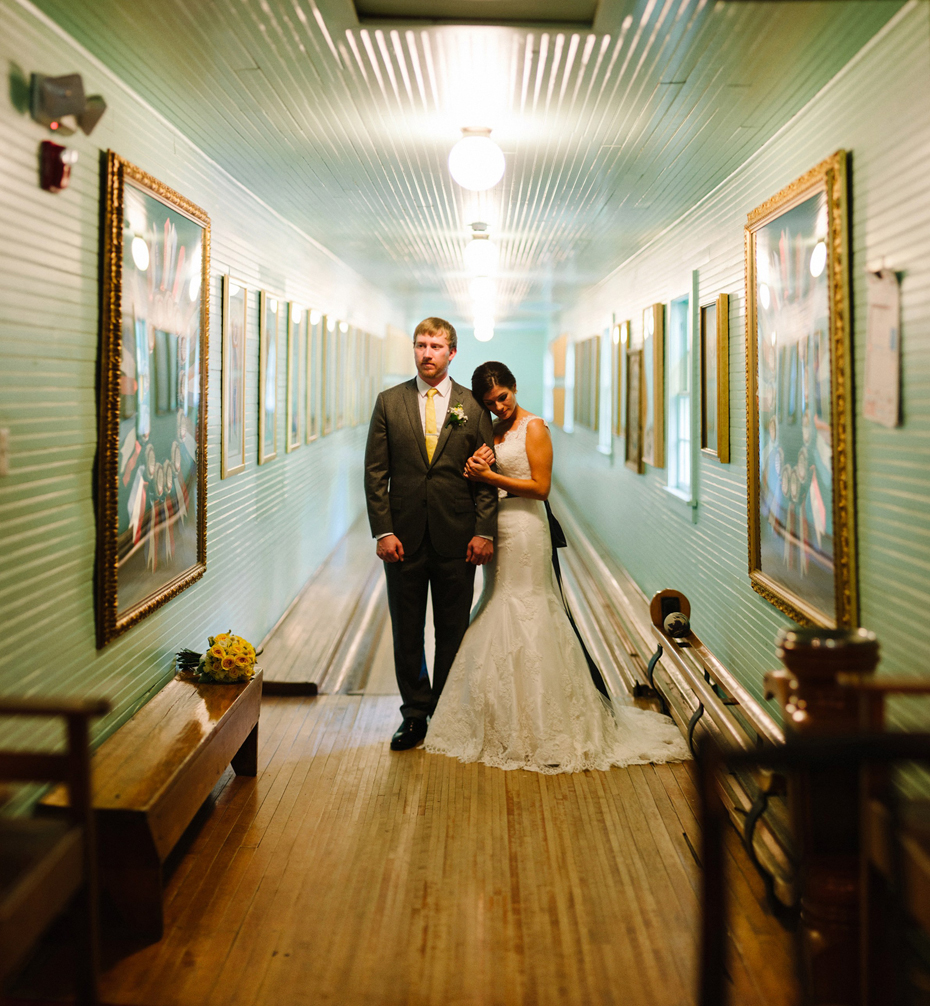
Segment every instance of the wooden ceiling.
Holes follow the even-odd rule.
[[[38,5],[245,185],[378,285],[412,301],[431,297],[465,323],[470,317],[467,279],[462,257],[471,221],[485,221],[501,248],[497,318],[539,328],[583,287],[607,274],[717,185],[803,106],[902,5],[894,0],[834,0],[830,2],[718,2],[699,0],[601,0],[591,32],[524,26],[433,25],[414,21],[360,24],[349,0],[37,0]],[[470,194],[451,181],[445,161],[463,126],[488,126],[508,158],[503,182],[486,194]]]

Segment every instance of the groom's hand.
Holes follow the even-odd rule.
[[[493,555],[493,542],[487,538],[476,536],[470,540],[467,550],[466,561],[476,565],[482,565],[488,563],[491,559]]]
[[[386,562],[393,563],[404,560],[404,551],[403,546],[399,538],[392,534],[389,534],[377,540],[377,554],[378,558]]]

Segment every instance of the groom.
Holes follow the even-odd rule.
[[[370,526],[377,543],[377,556],[384,560],[392,628],[395,671],[402,700],[403,722],[391,739],[391,750],[407,750],[420,744],[469,621],[476,566],[486,564],[492,556],[497,517],[497,491],[486,484],[464,479],[465,463],[481,445],[493,442],[490,415],[465,388],[452,381],[447,370],[458,349],[455,328],[448,322],[436,317],[423,320],[416,328],[413,341],[417,378],[379,393],[371,420],[365,458],[365,483]],[[425,665],[424,636],[428,589],[432,596],[436,644],[431,688]]]

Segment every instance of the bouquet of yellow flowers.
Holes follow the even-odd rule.
[[[179,670],[204,681],[210,681],[222,683],[235,683],[247,681],[254,675],[256,652],[252,645],[244,638],[233,634],[231,630],[208,638],[209,649],[202,654],[186,649],[177,653],[177,665]]]

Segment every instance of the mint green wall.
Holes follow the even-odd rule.
[[[97,732],[112,730],[171,675],[173,651],[182,646],[202,647],[208,633],[231,627],[258,643],[363,507],[360,478],[365,427],[343,430],[285,455],[283,414],[279,415],[277,460],[257,467],[258,289],[329,311],[381,336],[387,323],[401,317],[392,302],[318,244],[269,210],[41,15],[11,0],[0,0],[0,63],[26,72],[82,72],[88,93],[103,93],[110,108],[90,139],[79,134],[65,141],[80,153],[70,189],[55,196],[38,189],[36,151],[48,133],[15,108],[5,93],[0,102],[0,426],[11,429],[11,472],[0,481],[0,694],[105,696],[115,709]],[[103,650],[95,649],[93,598],[95,542],[92,471],[97,442],[98,286],[99,152],[109,147],[193,200],[212,216],[208,459],[208,562],[205,577]],[[221,273],[229,272],[249,287],[247,470],[240,475],[220,481]],[[27,736],[28,725],[1,723],[4,736]],[[277,400],[284,402],[285,375],[281,369]]]
[[[460,383],[469,388],[473,371],[482,363],[493,360],[505,363],[515,375],[518,387],[518,400],[523,407],[536,414],[542,415],[543,405],[543,362],[546,343],[546,332],[499,329],[490,342],[480,342],[475,339],[471,329],[462,327],[458,332],[459,349],[450,369],[452,376]]]
[[[884,267],[902,272],[903,382],[904,426],[890,431],[862,419],[862,380],[858,381],[855,408],[861,624],[879,633],[883,672],[912,673],[927,669],[914,661],[914,630],[930,605],[930,189],[927,167],[930,145],[930,3],[910,3],[783,130],[726,181],[648,247],[591,290],[562,326],[579,338],[602,329],[605,318],[631,319],[636,332],[641,332],[643,308],[656,301],[667,302],[691,289],[691,270],[699,271],[700,304],[712,303],[719,293],[730,294],[730,342],[731,464],[699,458],[697,520],[663,488],[667,472],[650,469],[640,477],[622,466],[622,441],[616,441],[613,460],[598,453],[589,431],[556,432],[557,478],[617,559],[627,568],[647,595],[663,587],[679,587],[692,599],[695,630],[756,695],[761,697],[763,672],[777,664],[772,639],[787,619],[751,590],[747,574],[745,349],[743,231],[747,213],[838,148],[851,151],[852,257],[855,371],[862,376],[865,346],[866,269]],[[897,710],[900,722],[925,721],[925,707],[916,704]]]

